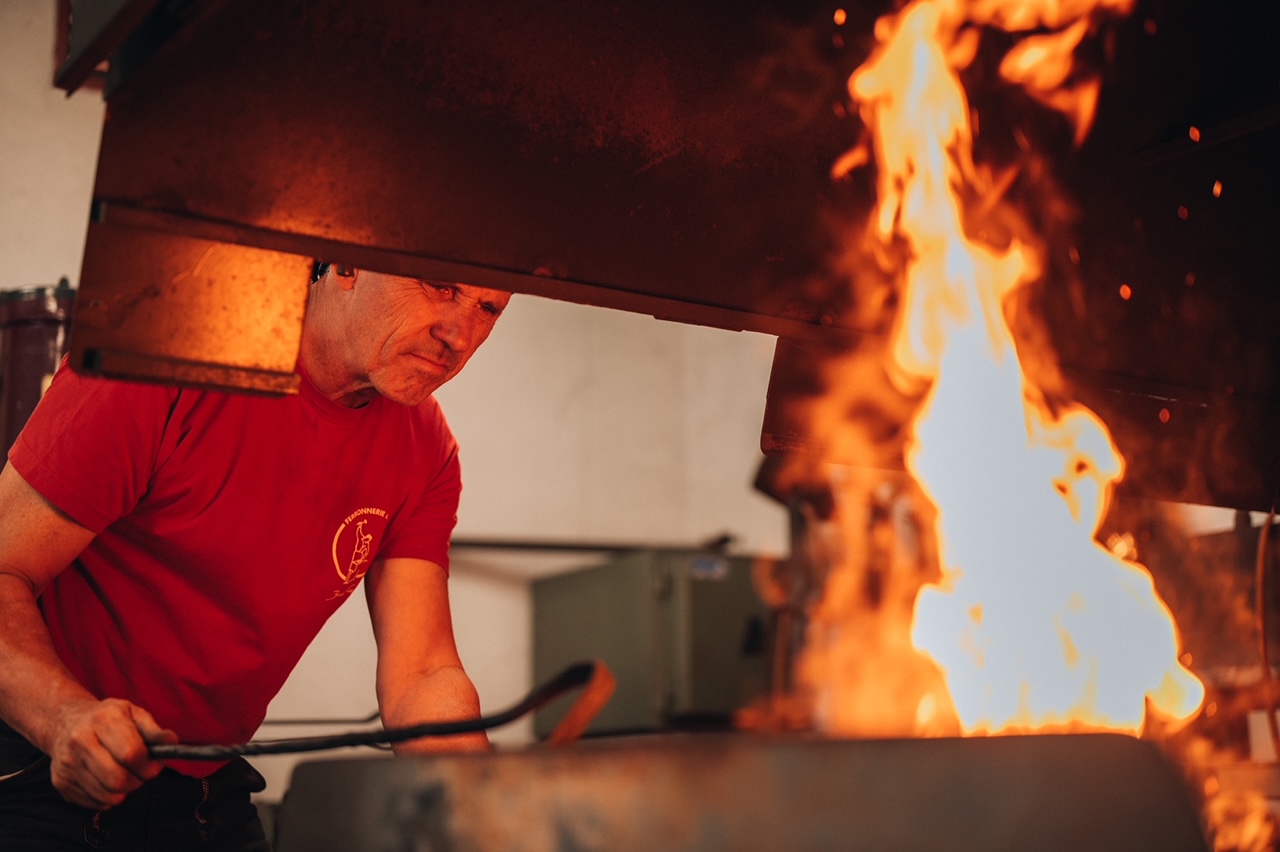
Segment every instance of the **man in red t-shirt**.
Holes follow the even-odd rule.
[[[263,849],[260,826],[235,826],[247,811],[230,807],[211,817],[227,785],[243,804],[260,779],[246,764],[159,763],[148,758],[149,742],[243,742],[258,728],[270,700],[322,624],[363,579],[378,649],[377,697],[387,727],[477,716],[480,704],[454,645],[447,598],[447,548],[460,490],[456,445],[431,394],[459,371],[489,333],[510,297],[502,291],[321,265],[309,297],[299,357],[300,394],[280,399],[92,379],[61,369],[0,471],[0,720],[0,841],[51,849],[60,830],[73,842],[128,842],[137,824],[147,824],[150,848],[184,845],[180,832],[155,846],[162,799],[205,840],[223,831],[210,848]],[[487,748],[483,734],[407,744],[398,751]],[[56,789],[66,810],[34,817],[39,784]]]

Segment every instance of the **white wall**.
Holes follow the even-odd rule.
[[[437,394],[462,445],[464,491],[458,534],[465,537],[518,537],[694,543],[727,531],[739,536],[741,550],[776,550],[784,545],[782,511],[749,488],[761,457],[758,446],[773,346],[771,337],[662,322],[650,317],[516,295],[490,338],[460,377]]]
[[[64,275],[74,284],[78,279],[104,110],[101,95],[85,91],[69,97],[52,86],[56,0],[3,0],[0,4],[0,290],[54,284]]]
[[[661,322],[653,318],[517,296],[490,340],[459,378],[439,394],[462,448],[465,484],[457,535],[472,538],[549,539],[690,544],[727,532],[737,536],[737,551],[781,553],[786,545],[785,515],[752,489],[773,339]],[[64,274],[77,283],[103,112],[101,96],[87,92],[68,98],[51,86],[55,0],[0,0],[0,270],[0,290],[53,283]],[[454,553],[451,600],[459,649],[488,713],[510,706],[532,687],[530,579],[582,563],[582,556],[469,551]],[[355,718],[373,711],[373,645],[362,596],[356,595],[328,624],[269,710],[272,718]],[[282,795],[294,757],[256,759],[269,780],[268,799]],[[511,747],[530,741],[531,724],[524,720],[494,734],[494,742]],[[259,736],[282,737],[348,729],[266,726]]]

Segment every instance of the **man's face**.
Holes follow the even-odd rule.
[[[348,318],[348,369],[367,380],[379,394],[402,404],[417,405],[461,370],[474,351],[485,341],[511,296],[507,292],[461,284],[421,281],[416,279],[359,270],[350,281],[352,305]]]

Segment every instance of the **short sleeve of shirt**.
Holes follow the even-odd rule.
[[[149,480],[166,441],[167,423],[179,392],[174,388],[80,376],[63,363],[8,454],[15,470],[46,499],[77,522],[97,534],[131,510],[147,491]]]
[[[413,453],[417,456],[418,468],[426,475],[417,497],[406,505],[403,516],[397,518],[391,533],[379,549],[379,558],[403,557],[425,559],[449,570],[449,540],[456,523],[461,487],[461,475],[457,444],[438,405],[433,398],[418,407],[413,422]]]

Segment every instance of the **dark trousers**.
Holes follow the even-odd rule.
[[[27,852],[60,852],[64,850],[110,849],[120,852],[270,852],[270,846],[250,795],[265,788],[264,778],[243,759],[234,760],[206,779],[193,778],[167,769],[128,796],[120,806],[99,812],[69,803],[51,786],[50,759],[10,730],[0,729],[0,776],[20,770],[18,775],[0,780],[0,849]]]

